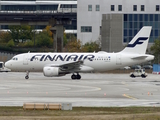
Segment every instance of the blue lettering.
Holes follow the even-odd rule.
[[[32,61],[35,59],[37,59],[36,56],[43,56],[41,55],[35,55],[29,60]]]
[[[66,61],[69,61],[70,59],[74,59],[74,61],[76,61],[78,57],[78,55],[70,55],[67,59]]]
[[[49,60],[47,59],[48,57],[51,62],[52,61],[55,59],[56,55],[55,54],[53,58],[49,55],[47,55],[45,59],[44,60],[44,61]]]
[[[55,60],[56,62],[59,57],[61,61],[64,61],[67,56],[67,54],[64,58],[60,55],[59,54]]]
[[[44,61],[43,60],[45,56],[46,55],[43,55],[40,60],[40,61]]]
[[[95,56],[91,54],[89,55],[84,56],[83,54],[79,56],[74,54],[75,55],[69,55],[71,56],[65,55],[64,57],[61,55],[54,55],[53,57],[49,55],[45,55],[37,54],[39,55],[35,55],[31,57],[30,61],[37,60],[39,59],[37,58],[40,57],[39,61],[40,60],[41,61],[48,61],[46,60],[55,61],[53,60],[57,61],[58,59],[62,61],[66,61],[64,60],[68,61],[72,60],[75,61],[80,60],[84,60],[88,59],[89,61],[93,61],[93,60]]]
[[[83,60],[87,59],[91,61],[93,61],[93,58],[96,56],[92,55],[86,55]]]
[[[81,55],[79,58],[79,62],[83,57],[84,55]]]

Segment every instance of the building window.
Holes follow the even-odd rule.
[[[137,5],[133,5],[133,11],[137,11]]]
[[[122,11],[122,5],[118,5],[118,11]]]
[[[159,23],[160,18],[160,14],[124,14],[123,25],[124,23],[123,36],[123,42],[127,42],[126,43],[130,41],[137,33],[143,26],[152,26],[152,30],[149,42],[152,43],[153,43],[155,39],[157,39],[160,35],[160,21]]]
[[[156,11],[159,11],[159,5],[156,5]]]
[[[141,5],[141,11],[145,11],[145,6],[143,5]]]
[[[88,5],[88,11],[92,11],[92,5]]]
[[[81,32],[92,32],[92,27],[90,26],[81,26]]]
[[[114,11],[114,5],[111,5],[111,11]]]
[[[96,5],[96,11],[100,11],[100,5]]]

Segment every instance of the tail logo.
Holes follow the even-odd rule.
[[[148,37],[140,37],[132,44],[128,44],[127,48],[128,47],[136,47],[134,46],[139,45],[142,44],[146,39],[147,41]]]

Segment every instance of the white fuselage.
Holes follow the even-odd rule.
[[[84,67],[84,69],[77,71],[79,72],[98,71],[104,71],[116,69],[136,64],[140,64],[140,63],[149,61],[154,59],[154,56],[145,54],[146,57],[143,59],[132,59],[135,55],[135,57],[139,55],[137,54],[125,54],[120,52],[118,53],[113,53],[100,52],[96,53],[26,53],[15,56],[5,64],[6,67],[11,69],[13,71],[43,71],[43,68],[48,65],[58,65],[70,63],[76,61],[83,61],[83,66],[86,66],[94,69],[88,69]]]

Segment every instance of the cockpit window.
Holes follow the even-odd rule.
[[[18,60],[18,58],[12,58],[12,60]]]

